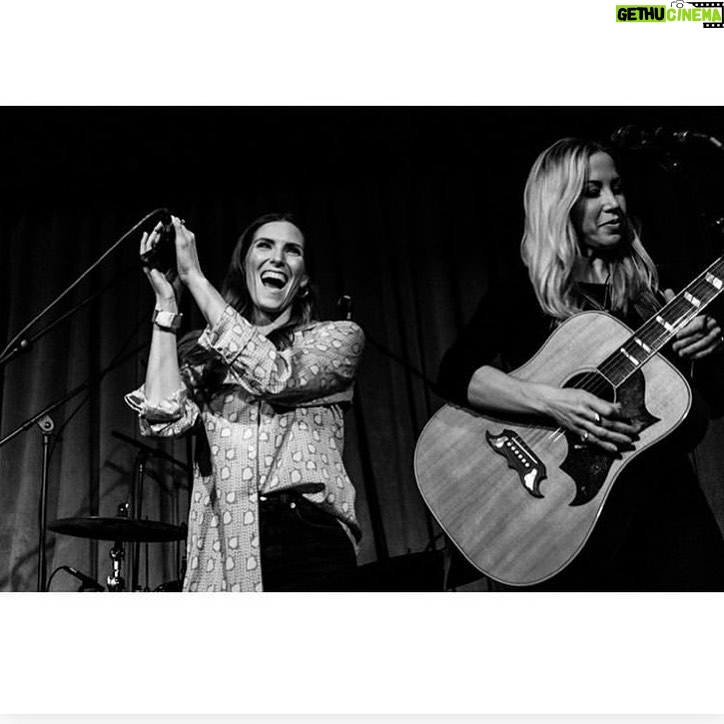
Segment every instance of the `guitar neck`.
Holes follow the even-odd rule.
[[[724,289],[724,255],[714,262],[634,333],[623,345],[600,364],[597,370],[615,386],[620,385],[673,338],[677,332],[703,311]]]

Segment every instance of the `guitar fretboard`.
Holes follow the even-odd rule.
[[[598,371],[615,387],[620,385],[673,338],[677,332],[687,324],[721,293],[724,288],[724,255],[718,259],[644,324],[620,347],[598,366]]]

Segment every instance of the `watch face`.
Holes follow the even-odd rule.
[[[154,311],[153,323],[161,328],[175,331],[179,328],[181,321],[182,315],[167,311],[155,310]]]

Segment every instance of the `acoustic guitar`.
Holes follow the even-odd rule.
[[[548,419],[511,418],[503,419],[452,404],[446,404],[428,421],[417,443],[414,462],[416,479],[423,498],[444,531],[473,565],[491,579],[513,586],[534,585],[562,571],[580,552],[594,529],[611,488],[621,473],[637,456],[669,435],[685,419],[691,404],[691,390],[681,373],[658,353],[679,331],[721,293],[724,283],[724,257],[720,258],[635,332],[606,312],[581,312],[560,325],[531,360],[510,374],[517,378],[556,386],[584,389],[604,399],[621,403],[622,413],[636,426],[639,438],[633,449],[614,454],[583,442],[580,436],[557,426]]]

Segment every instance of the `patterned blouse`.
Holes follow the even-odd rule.
[[[292,488],[337,517],[357,541],[361,535],[354,512],[355,492],[342,463],[344,436],[342,404],[352,401],[354,376],[364,345],[363,331],[351,321],[315,322],[294,331],[291,345],[281,351],[229,305],[215,325],[205,328],[198,343],[224,364],[225,376],[220,387],[202,404],[196,391],[201,367],[183,366],[181,370],[184,387],[156,406],[149,405],[142,387],[126,396],[127,403],[138,413],[142,435],[173,436],[187,432],[201,416],[211,451],[211,474],[205,477],[196,465],[190,507],[187,546],[187,567],[183,591],[262,591],[259,550],[258,495]]]

